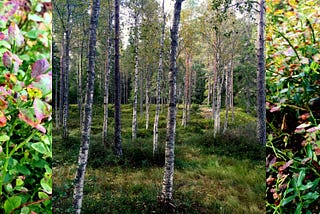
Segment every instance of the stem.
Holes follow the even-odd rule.
[[[286,36],[285,38],[285,35],[279,31],[275,30],[277,33],[287,41],[289,45],[294,51],[296,55],[300,62],[300,60],[301,60],[298,54],[296,49],[294,47],[290,41]]]

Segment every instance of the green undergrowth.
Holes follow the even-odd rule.
[[[241,117],[243,112],[239,109],[236,110],[235,118],[245,121],[242,126],[236,126],[230,119],[230,129],[225,133],[213,138],[212,130],[209,119],[204,119],[200,109],[192,108],[190,122],[186,128],[180,127],[182,115],[181,108],[178,108],[175,155],[174,196],[174,207],[164,208],[157,202],[157,196],[161,190],[163,172],[166,117],[166,108],[160,115],[159,154],[154,158],[152,154],[152,134],[155,106],[150,106],[150,119],[149,130],[145,130],[145,119],[144,115],[138,120],[138,138],[132,143],[131,138],[131,121],[132,110],[130,105],[122,105],[122,134],[124,158],[120,160],[114,156],[112,151],[113,131],[113,110],[110,105],[109,110],[111,110],[108,133],[108,145],[103,145],[101,141],[102,117],[102,107],[95,105],[88,165],[86,175],[82,213],[89,213],[265,213],[265,173],[264,165],[265,149],[256,144],[254,118],[245,114],[245,119]],[[54,185],[53,209],[54,213],[72,213],[72,183],[75,175],[79,145],[80,131],[78,127],[77,111],[75,106],[71,106],[70,117],[70,136],[68,141],[62,141],[58,129],[55,130],[54,155],[53,171]],[[209,123],[208,127],[203,123]]]

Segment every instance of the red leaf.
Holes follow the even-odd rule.
[[[45,59],[39,59],[41,60],[37,60],[32,66],[32,71],[31,76],[34,78],[44,73],[48,70],[50,66],[47,60]]]
[[[275,106],[271,108],[270,111],[271,112],[275,112],[280,111],[281,107],[279,106]]]
[[[2,127],[6,126],[6,122],[7,122],[5,114],[4,115],[3,111],[0,111],[0,127]]]
[[[35,111],[35,115],[37,119],[37,120],[42,121],[42,119],[46,118],[50,116],[51,109],[49,105],[48,105],[44,102],[40,100],[40,99],[36,97],[34,101],[34,106],[33,104]]]
[[[281,172],[288,168],[293,162],[293,160],[289,160],[289,161],[284,164],[284,165],[279,168],[279,172]]]

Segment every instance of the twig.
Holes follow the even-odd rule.
[[[46,198],[33,202],[27,202],[14,209],[9,213],[12,214],[13,214],[15,210],[22,208],[26,206],[37,204],[41,203],[52,198],[52,196],[48,196],[50,197]]]

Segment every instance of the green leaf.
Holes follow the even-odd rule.
[[[305,171],[303,170],[301,170],[298,177],[297,182],[297,186],[301,186],[303,181],[305,177]]]
[[[296,195],[291,196],[287,197],[282,200],[281,201],[281,206],[284,206],[289,203],[295,199]]]
[[[17,196],[13,196],[9,198],[5,201],[4,205],[5,213],[11,213],[12,210],[13,212],[13,210],[21,205],[21,201],[22,201],[21,197]]]
[[[301,197],[302,199],[307,200],[317,200],[315,199],[319,198],[319,193],[317,192],[310,192],[306,194]]]
[[[16,186],[22,186],[24,183],[25,182],[21,179],[19,178],[17,179],[16,180]]]
[[[40,16],[35,14],[29,14],[28,19],[36,22],[42,22],[43,20],[44,19]]]
[[[27,37],[32,39],[36,39],[38,35],[38,31],[36,30],[30,30],[26,35]]]
[[[42,192],[38,192],[38,195],[39,199],[44,199],[49,197],[46,193]]]
[[[4,47],[8,49],[11,49],[11,47],[10,43],[9,43],[5,40],[0,40],[0,47]]]
[[[37,151],[42,154],[47,154],[48,152],[47,148],[45,146],[42,142],[37,142],[39,143],[34,143],[30,146],[33,148]]]
[[[29,207],[26,207],[26,206],[22,208],[20,212],[20,214],[29,214],[30,212],[30,211]]]
[[[302,212],[301,213],[303,206],[301,202],[297,205],[297,207],[294,213],[295,214],[301,214]]]
[[[13,188],[11,183],[7,183],[9,184],[5,185],[5,190],[9,193],[13,191]]]
[[[52,186],[48,184],[46,180],[48,180],[43,178],[40,183],[42,188],[43,188],[44,192],[49,193],[47,194],[52,194]]]
[[[0,135],[0,141],[6,141],[10,140],[10,137],[4,134],[5,135]]]

